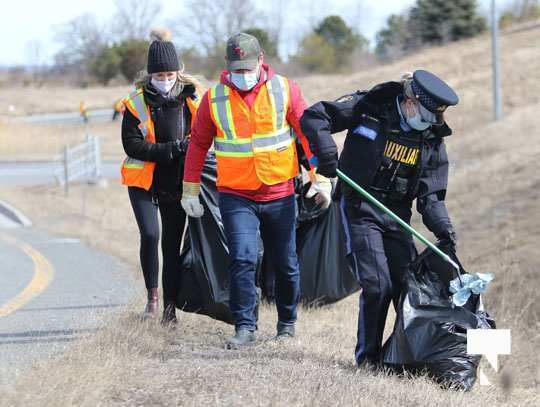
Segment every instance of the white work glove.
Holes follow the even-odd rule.
[[[311,198],[315,197],[315,201],[317,204],[321,204],[322,208],[325,209],[329,207],[331,203],[332,185],[330,179],[327,178],[319,174],[310,173],[311,185],[310,189],[306,193],[306,198]]]
[[[184,181],[181,201],[181,205],[184,210],[189,217],[200,218],[204,213],[204,208],[200,202],[199,198],[200,190],[200,184],[196,183],[188,182]]]

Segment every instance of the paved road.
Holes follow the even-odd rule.
[[[37,124],[79,124],[83,122],[80,114],[76,112],[70,112],[68,113],[53,113],[29,115],[30,116],[15,117],[10,119],[11,122]],[[112,117],[113,111],[112,109],[104,109],[100,110],[88,110],[88,118],[90,122],[99,122],[110,121]]]
[[[124,266],[115,259],[95,251],[75,239],[65,239],[55,238],[32,228],[0,229],[0,279],[2,286],[0,293],[0,384],[9,383],[34,360],[63,351],[74,339],[100,329],[100,315],[125,306],[135,292],[135,283]]]
[[[53,173],[55,169],[59,167],[60,163],[50,162],[0,162],[0,185],[33,185],[52,184],[56,182]],[[120,175],[120,161],[102,161],[102,174],[104,178],[111,179],[119,179]]]

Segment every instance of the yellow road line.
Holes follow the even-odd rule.
[[[4,317],[22,307],[32,299],[45,290],[52,280],[54,275],[54,269],[50,262],[38,251],[28,244],[10,236],[0,234],[0,239],[11,245],[15,246],[29,256],[34,264],[33,277],[27,286],[16,296],[4,304],[0,306],[0,317]]]

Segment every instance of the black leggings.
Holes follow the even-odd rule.
[[[162,280],[164,300],[175,300],[179,289],[180,263],[180,247],[186,220],[186,215],[179,202],[161,203],[157,206],[153,203],[151,193],[143,189],[135,187],[128,187],[128,192],[131,203],[140,232],[140,260],[147,289],[158,287],[158,272],[159,268],[158,253],[159,227],[157,213],[159,207],[162,225],[162,247],[163,261]]]

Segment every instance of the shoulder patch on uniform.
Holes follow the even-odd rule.
[[[356,127],[353,131],[354,134],[362,136],[374,141],[378,134],[377,131],[374,130],[368,127],[361,124],[360,125]]]
[[[336,100],[337,103],[342,103],[347,102],[353,100],[354,96],[352,95],[344,95]]]

